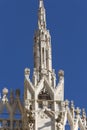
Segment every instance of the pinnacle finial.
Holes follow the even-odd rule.
[[[40,29],[44,28],[45,30],[46,26],[46,15],[45,11],[44,4],[43,0],[39,0],[39,4],[38,17],[38,25],[39,29]]]
[[[39,0],[39,5],[40,9],[42,7],[44,7],[44,3],[43,0]]]

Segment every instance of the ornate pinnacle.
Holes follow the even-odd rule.
[[[64,77],[64,71],[63,70],[59,70],[58,75],[60,78],[61,76]]]
[[[29,68],[25,68],[25,75],[30,75],[30,69]]]
[[[74,101],[71,101],[71,109],[75,108],[74,107]]]
[[[78,106],[76,110],[75,109],[76,115],[79,115],[81,111]]]
[[[45,11],[44,4],[43,0],[39,0],[39,6],[38,19],[38,25],[39,29],[45,29],[46,27],[46,16]]]
[[[69,106],[69,102],[66,98],[65,102],[65,106]]]

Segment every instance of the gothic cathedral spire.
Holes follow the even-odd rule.
[[[39,4],[38,17],[38,28],[35,32],[34,39],[34,67],[38,77],[38,81],[40,81],[41,77],[44,75],[46,75],[47,76],[49,81],[51,81],[52,77],[51,78],[52,72],[52,61],[51,46],[51,37],[49,31],[48,29],[47,31],[46,24],[46,15],[45,11],[44,4],[43,0],[39,0]]]
[[[25,68],[25,72],[24,89],[24,100],[25,110],[24,108],[25,115],[23,115],[23,125],[25,129],[40,130],[64,130],[70,127],[65,127],[66,124],[67,126],[67,122],[69,123],[71,130],[76,130],[80,128],[81,130],[85,130],[87,126],[86,118],[86,114],[84,110],[83,109],[81,117],[80,115],[80,110],[79,108],[75,109],[74,106],[73,102],[72,101],[70,106],[68,100],[64,101],[64,72],[63,70],[59,70],[58,75],[59,79],[58,80],[58,84],[56,84],[56,77],[55,72],[52,68],[52,63],[51,44],[51,37],[49,31],[46,26],[46,15],[43,0],[39,0],[38,20],[38,27],[34,35],[34,64],[33,81],[31,81],[30,76],[30,70],[29,68]]]

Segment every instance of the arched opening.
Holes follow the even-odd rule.
[[[51,98],[49,93],[46,88],[45,86],[40,92],[38,96],[38,108],[43,108],[43,106],[47,106],[47,108],[51,108],[52,105],[50,101],[51,101]]]
[[[40,92],[38,96],[38,99],[41,100],[51,100],[50,94],[48,92],[45,86]]]

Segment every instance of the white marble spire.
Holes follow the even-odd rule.
[[[38,28],[41,29],[45,29],[46,27],[46,15],[45,11],[44,4],[43,0],[39,0],[39,5],[38,18]]]
[[[39,5],[40,9],[42,7],[44,7],[44,3],[43,0],[39,0]]]

